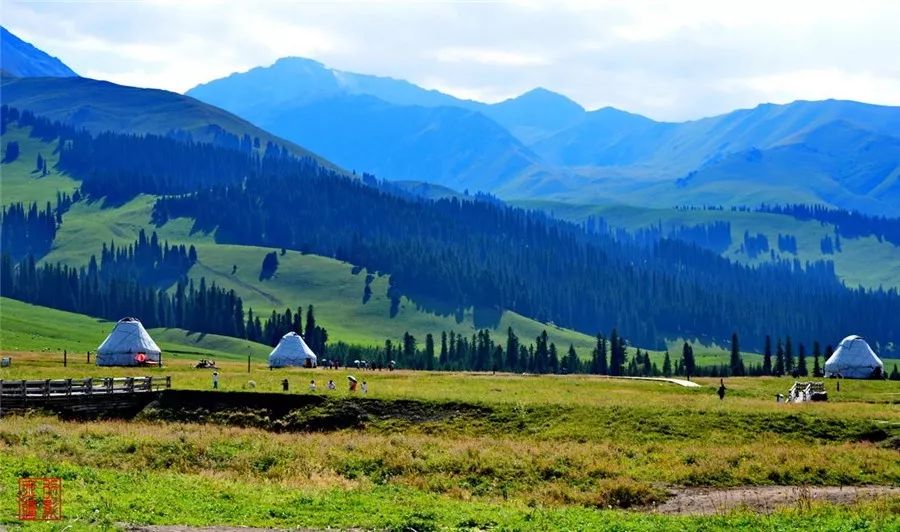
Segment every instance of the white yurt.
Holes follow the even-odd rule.
[[[305,342],[301,336],[295,332],[289,332],[282,337],[278,344],[269,355],[268,361],[271,368],[276,368],[290,366],[296,366],[312,368],[317,366],[317,357]]]
[[[851,335],[842,340],[833,354],[825,363],[825,377],[858,378],[871,378],[876,371],[883,375],[883,363],[861,336]]]
[[[98,348],[95,361],[98,366],[134,366],[144,364],[159,364],[161,360],[161,351],[138,319],[127,317],[118,321],[113,330]]]

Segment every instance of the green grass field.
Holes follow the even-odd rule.
[[[656,513],[652,508],[697,489],[715,490],[725,500],[728,488],[752,489],[775,485],[794,486],[799,494],[810,487],[843,486],[848,493],[863,485],[899,488],[900,388],[893,382],[843,381],[840,393],[827,381],[830,402],[794,405],[776,404],[772,396],[790,386],[790,379],[727,379],[729,392],[724,402],[715,397],[715,379],[699,379],[703,387],[691,390],[670,384],[583,376],[551,377],[454,373],[353,371],[370,386],[365,398],[346,389],[345,371],[292,369],[272,371],[257,363],[248,371],[241,361],[221,362],[221,394],[245,389],[249,378],[257,382],[255,392],[277,392],[284,377],[292,383],[291,395],[307,395],[306,383],[316,378],[324,404],[288,413],[277,431],[268,412],[253,406],[223,411],[149,409],[134,421],[65,422],[39,415],[7,417],[0,426],[0,486],[12,486],[20,476],[58,476],[64,479],[67,525],[88,528],[130,523],[162,525],[375,528],[397,530],[484,529],[711,530],[891,530],[900,525],[900,494],[887,492],[846,506],[800,498],[779,508],[735,507],[704,515]],[[171,375],[178,389],[211,389],[209,371],[193,369],[188,358],[172,358],[164,369],[98,368],[77,360],[64,369],[57,353],[17,354],[12,367],[0,370],[3,379],[147,373]],[[355,416],[359,422],[342,429],[303,430],[306,422]],[[14,525],[14,499],[0,496],[0,524]],[[328,378],[338,380],[339,389],[329,393],[323,386]]]
[[[0,298],[0,351],[7,353],[13,351],[30,351],[62,356],[63,350],[67,351],[72,360],[86,360],[86,351],[93,352],[112,330],[114,323],[78,314],[32,305],[7,298]],[[260,361],[272,351],[270,347],[234,338],[208,334],[202,335],[179,329],[150,329],[149,332],[156,342],[162,346],[165,352],[177,356],[244,359],[249,354]]]

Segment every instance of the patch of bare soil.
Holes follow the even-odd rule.
[[[813,486],[804,487],[790,486],[754,486],[726,489],[698,488],[687,488],[674,490],[674,496],[651,510],[656,513],[680,515],[702,515],[721,514],[737,508],[743,508],[762,513],[768,513],[779,508],[790,507],[804,507],[814,502],[827,502],[837,504],[851,504],[860,500],[885,495],[900,496],[900,487],[886,486],[831,487]]]

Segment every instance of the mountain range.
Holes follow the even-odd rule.
[[[485,192],[513,201],[541,199],[577,203],[614,203],[656,207],[679,205],[752,205],[762,203],[817,203],[882,215],[900,216],[900,108],[847,101],[799,101],[783,105],[767,104],[688,122],[663,122],[610,107],[590,111],[565,96],[540,88],[495,104],[464,100],[402,80],[333,69],[313,60],[293,57],[197,86],[183,95],[160,90],[132,88],[79,77],[67,65],[2,29],[3,101],[90,129],[178,135],[200,141],[229,142],[245,135],[281,144],[298,155],[316,154],[342,168],[400,182],[428,183],[462,192]]]
[[[766,104],[713,117],[679,123],[658,121],[610,107],[589,111],[564,96],[540,88],[494,105],[464,100],[400,80],[334,70],[310,59],[284,58],[267,67],[259,67],[194,87],[186,94],[228,110],[264,128],[315,151],[345,167],[369,171],[387,179],[427,181],[454,188],[486,191],[507,199],[546,198],[655,205],[814,202],[880,214],[900,215],[900,160],[895,149],[900,135],[900,108],[845,101],[799,101],[784,105]]]

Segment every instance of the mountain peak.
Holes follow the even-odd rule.
[[[564,109],[569,112],[576,110],[580,113],[586,111],[581,105],[569,98],[563,95],[542,87],[536,87],[516,97],[501,102],[495,105],[501,106],[505,104],[509,105],[515,102],[521,103],[525,102],[532,104],[550,105],[554,106],[558,109]]]
[[[285,56],[287,57],[282,57],[276,60],[269,68],[283,68],[310,67],[319,68],[325,70],[331,70],[321,62],[311,59],[298,56]]]
[[[10,76],[21,77],[77,77],[77,74],[56,57],[51,56],[33,45],[19,38],[4,27],[0,25],[0,68]]]

